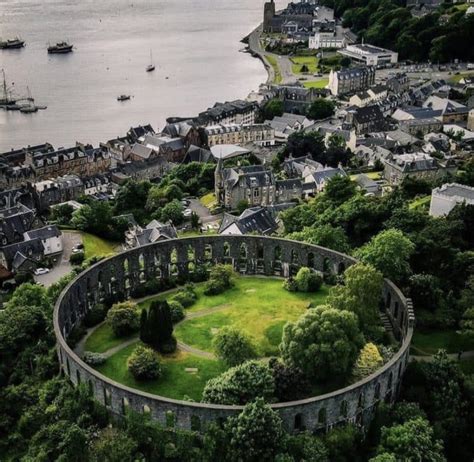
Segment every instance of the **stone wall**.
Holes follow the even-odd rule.
[[[153,278],[160,279],[172,276],[188,277],[196,264],[230,263],[240,273],[249,275],[286,276],[296,273],[300,266],[309,266],[317,270],[339,274],[356,261],[351,257],[322,247],[276,238],[256,236],[207,236],[163,241],[128,251],[102,261],[80,274],[63,291],[55,307],[54,324],[60,363],[65,373],[74,384],[87,383],[96,399],[117,415],[123,415],[128,408],[141,412],[151,413],[152,417],[165,425],[200,430],[210,423],[241,412],[242,406],[211,405],[169,399],[127,387],[102,375],[84,363],[67,345],[65,340],[72,328],[80,322],[88,310],[105,297],[119,293],[126,297],[134,289]],[[326,430],[342,422],[351,422],[364,426],[368,423],[378,402],[383,400],[390,402],[396,397],[402,376],[408,361],[409,348],[413,332],[414,317],[411,303],[392,282],[385,280],[382,294],[385,310],[401,343],[400,349],[390,361],[374,374],[348,387],[320,396],[292,402],[273,404],[273,408],[279,413],[289,431],[301,429],[314,430]]]

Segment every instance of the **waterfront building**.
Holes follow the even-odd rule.
[[[337,71],[331,70],[329,77],[329,82],[326,88],[330,90],[333,95],[338,96],[363,90],[366,90],[375,84],[375,67],[369,66],[370,67],[352,68],[344,69]]]
[[[206,140],[206,144],[210,147],[220,144],[232,144],[243,145],[251,143],[261,146],[271,146],[275,144],[275,131],[271,126],[266,123],[264,124],[241,125],[235,124],[208,126],[204,130]]]
[[[349,58],[353,61],[368,66],[383,67],[395,64],[398,62],[398,53],[382,48],[367,44],[357,44],[349,45],[344,49],[337,51],[342,55]]]
[[[329,48],[336,49],[344,48],[347,43],[345,36],[340,37],[336,37],[333,32],[317,32],[309,37],[308,46],[309,49],[325,49]]]

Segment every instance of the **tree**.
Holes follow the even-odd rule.
[[[68,225],[72,217],[73,211],[74,213],[74,209],[71,205],[67,204],[62,204],[51,207],[50,212],[50,219],[55,222],[59,225]]]
[[[319,274],[307,267],[301,267],[298,271],[295,279],[298,291],[303,292],[316,292],[321,288],[323,281],[322,277]]]
[[[93,441],[91,450],[92,452],[92,462],[133,462],[135,459],[134,455],[137,449],[137,445],[135,441],[127,435],[125,431],[118,428],[109,428],[109,427],[100,431],[98,437]]]
[[[309,108],[307,112],[307,117],[313,120],[319,120],[324,119],[330,117],[334,114],[335,106],[333,102],[327,99],[322,98],[318,98],[313,101]]]
[[[265,403],[263,399],[259,398],[253,402],[246,405],[241,413],[236,417],[230,418],[226,424],[225,428],[230,437],[230,456],[232,461],[242,461],[244,460],[249,462],[272,461],[283,446],[284,434],[281,417]]]
[[[276,358],[271,358],[269,362],[269,367],[273,375],[275,383],[275,393],[278,400],[282,402],[295,400],[303,398],[307,394],[310,389],[310,383],[304,375],[302,370],[296,367],[286,365],[286,364]]]
[[[324,436],[323,441],[329,452],[329,460],[332,462],[351,462],[358,459],[357,456],[360,453],[363,436],[359,430],[353,425],[348,425],[334,428]]]
[[[383,281],[382,274],[372,266],[362,263],[358,263],[349,267],[344,274],[344,285],[339,285],[331,288],[328,296],[327,303],[335,308],[352,312],[357,315],[361,329],[365,329],[378,323],[378,309],[382,291]]]
[[[217,356],[222,360],[230,367],[235,366],[256,357],[255,347],[248,334],[231,327],[223,327],[213,339],[213,345]]]
[[[75,228],[82,231],[90,232],[97,235],[105,237],[109,236],[113,213],[111,205],[105,201],[93,201],[89,204],[84,205],[72,214],[71,225]]]
[[[290,436],[289,434],[287,437],[287,451],[290,456],[289,461],[306,461],[329,462],[329,458],[328,451],[322,440],[306,430],[305,432],[300,432]]]
[[[183,206],[180,201],[175,199],[164,206],[161,210],[161,221],[171,221],[175,225],[179,225],[184,221]]]
[[[324,224],[324,225],[313,227],[305,227],[302,231],[290,233],[286,237],[293,240],[302,241],[312,244],[324,247],[344,253],[348,252],[350,248],[348,240],[344,230],[340,227],[334,227],[329,224]]]
[[[183,319],[184,319],[185,315],[183,306],[179,301],[171,299],[168,303],[170,309],[171,317],[173,324],[175,324]]]
[[[378,350],[377,346],[372,343],[367,343],[361,350],[354,366],[353,374],[357,381],[370,375],[380,368],[383,363],[383,359]]]
[[[159,378],[161,374],[161,365],[154,351],[150,348],[139,345],[127,359],[127,365],[128,369],[137,380],[151,380]]]
[[[409,277],[409,293],[414,305],[418,309],[424,309],[433,312],[437,310],[442,300],[443,294],[440,282],[438,278],[430,274],[415,274]]]
[[[461,321],[460,320],[461,334],[467,339],[474,339],[474,305],[472,308],[468,308],[463,314]]]
[[[284,105],[282,100],[274,98],[270,100],[264,104],[261,110],[261,121],[263,122],[267,120],[271,120],[277,116],[282,116],[284,112]]]
[[[125,336],[137,330],[139,326],[139,321],[137,311],[137,307],[135,303],[128,301],[113,304],[108,312],[106,318],[107,322],[111,327],[116,336]]]
[[[118,215],[130,213],[134,215],[135,219],[140,222],[146,219],[145,205],[147,202],[148,195],[152,185],[149,181],[141,181],[129,180],[122,185],[121,185],[115,197],[114,214]]]
[[[336,175],[328,180],[325,186],[324,193],[324,197],[331,201],[335,206],[340,205],[345,202],[350,198],[355,195],[356,191],[356,186],[354,182],[348,176]]]
[[[325,158],[324,156],[325,152],[325,143],[322,135],[316,131],[306,132],[297,131],[297,132],[291,134],[288,138],[287,144],[283,153],[286,156],[292,154],[294,158],[310,154],[313,158],[313,159],[324,164]]]
[[[229,369],[218,377],[208,380],[204,389],[202,401],[206,403],[242,405],[260,397],[268,401],[272,401],[274,396],[275,386],[274,380],[268,366],[259,361],[251,360]]]
[[[371,241],[356,251],[355,256],[364,262],[372,265],[383,273],[385,277],[397,282],[401,281],[409,275],[411,271],[409,261],[411,255],[415,249],[413,242],[400,231],[395,229],[388,229],[373,237]]]
[[[223,292],[233,286],[233,277],[235,274],[232,265],[217,264],[211,268],[209,279],[205,284],[204,289],[204,293],[207,295],[214,295],[219,294]]]
[[[280,349],[284,360],[288,365],[300,368],[308,378],[322,382],[334,375],[345,375],[351,369],[363,344],[363,337],[359,329],[357,316],[353,313],[335,309],[328,305],[321,305],[308,311],[299,318],[297,322],[286,324]]]
[[[394,455],[397,460],[412,460],[441,462],[446,460],[443,455],[443,445],[441,441],[435,439],[433,430],[430,426],[429,422],[421,417],[418,417],[403,424],[388,428],[384,427],[382,429],[380,445],[378,451],[380,453],[390,453]]]
[[[6,309],[13,309],[17,307],[30,307],[34,306],[40,308],[45,313],[52,313],[53,304],[52,300],[48,296],[46,290],[43,286],[31,283],[25,283],[16,288],[13,294],[6,304]]]
[[[148,321],[148,313],[146,309],[142,309],[141,311],[140,320],[140,332],[139,336],[141,341],[146,344],[150,344],[152,340],[152,334],[150,330],[150,325]]]
[[[197,230],[199,227],[200,223],[200,219],[198,214],[193,211],[191,214],[191,225],[192,229]]]
[[[143,325],[141,325],[140,338],[155,349],[163,353],[170,353],[176,350],[176,340],[173,336],[173,325],[171,311],[167,301],[163,300],[164,301],[153,301],[150,306],[146,321],[143,319]]]
[[[343,67],[349,67],[351,63],[351,59],[347,57],[343,57],[340,61],[340,65]]]
[[[239,214],[241,214],[248,208],[249,208],[249,201],[244,199],[239,201],[236,208],[236,212]]]

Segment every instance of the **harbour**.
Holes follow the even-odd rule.
[[[242,47],[240,40],[261,22],[261,4],[248,0],[236,4],[226,0],[221,2],[186,0],[177,5],[172,0],[127,2],[104,2],[94,5],[94,10],[66,0],[58,2],[46,1],[41,5],[31,5],[15,0],[5,4],[0,23],[3,38],[20,36],[27,46],[19,50],[0,50],[0,69],[5,69],[9,86],[13,86],[17,95],[26,95],[27,85],[42,107],[47,106],[47,110],[29,114],[13,111],[0,111],[0,149],[7,150],[16,146],[50,141],[57,145],[68,145],[78,140],[94,144],[122,133],[132,126],[150,121],[156,126],[163,126],[167,117],[179,114],[194,114],[216,103],[244,97],[267,79],[267,73],[261,62],[240,51]],[[46,53],[47,46],[66,39],[74,48],[73,52],[59,55]],[[134,95],[126,104],[117,104],[117,95]],[[150,61],[151,48],[155,72],[144,72]]]

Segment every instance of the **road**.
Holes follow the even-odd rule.
[[[80,234],[76,232],[63,231],[62,238],[63,236],[63,250],[62,254],[58,256],[57,260],[53,268],[51,268],[50,272],[46,274],[37,276],[34,277],[35,281],[46,287],[48,287],[59,280],[62,277],[70,273],[72,266],[69,261],[72,250],[75,245],[83,242]]]

